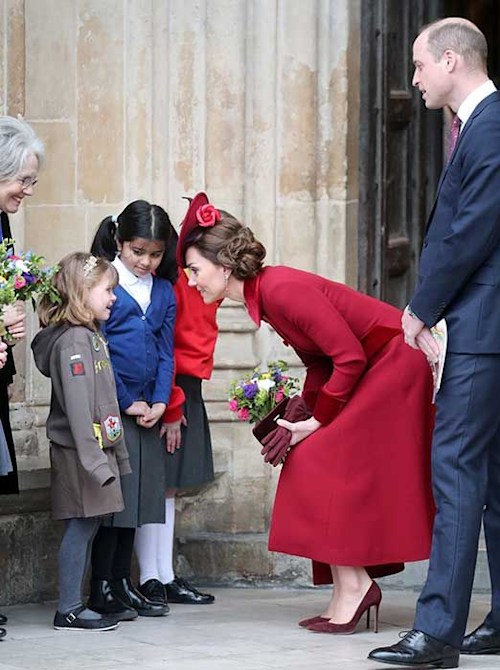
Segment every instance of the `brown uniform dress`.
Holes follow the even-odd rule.
[[[65,326],[48,326],[39,332],[32,343],[36,363],[42,374],[51,378],[52,388],[50,413],[47,422],[47,434],[50,441],[52,504],[53,518],[60,519],[101,516],[121,511],[124,507],[119,475],[131,472],[116,395],[115,383],[106,343],[101,333],[82,326]]]

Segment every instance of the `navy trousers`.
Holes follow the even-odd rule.
[[[483,520],[487,547],[492,593],[492,608],[488,618],[489,624],[500,630],[500,355],[477,355],[448,353],[441,388],[438,394],[436,421],[432,449],[433,489],[437,508],[427,580],[418,601],[414,628],[459,648],[467,623],[481,524]]]

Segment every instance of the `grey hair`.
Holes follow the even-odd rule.
[[[40,166],[44,156],[44,147],[43,143],[35,133],[32,127],[19,116],[16,118],[9,116],[0,116],[0,181],[4,181],[15,177],[23,168],[29,156],[32,154],[36,157]]]

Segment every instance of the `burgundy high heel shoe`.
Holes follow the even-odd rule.
[[[317,616],[312,617],[299,621],[298,624],[301,627],[307,628],[311,625],[316,623],[328,621],[328,617],[325,617],[317,615]]]
[[[339,634],[350,634],[354,633],[358,623],[365,612],[367,613],[367,630],[370,626],[370,611],[371,607],[375,607],[374,627],[374,632],[378,634],[378,620],[379,608],[382,596],[381,590],[375,582],[372,583],[359,605],[352,618],[349,622],[342,624],[332,623],[328,621],[313,623],[308,626],[308,630],[315,632]]]

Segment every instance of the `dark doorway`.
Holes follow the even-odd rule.
[[[485,34],[488,44],[488,67],[490,76],[498,87],[500,86],[500,43],[499,39],[500,31],[500,4],[499,0],[444,0],[444,12],[443,16],[459,16],[467,18],[474,22]]]
[[[448,16],[463,16],[475,22],[485,32],[489,47],[489,71],[496,84],[500,85],[500,0],[362,0],[361,43],[360,187],[358,237],[358,286],[362,291],[401,307],[406,305],[416,283],[419,257],[425,223],[432,204],[443,161],[443,112],[426,110],[418,94],[411,86],[413,72],[411,45],[421,25],[438,18]]]
[[[411,85],[413,70],[411,46],[420,26],[440,16],[441,0],[362,0],[361,59],[360,184],[358,279],[360,290],[401,307],[406,304],[416,281],[418,260],[426,218],[431,206],[442,163],[441,112],[428,112]]]

